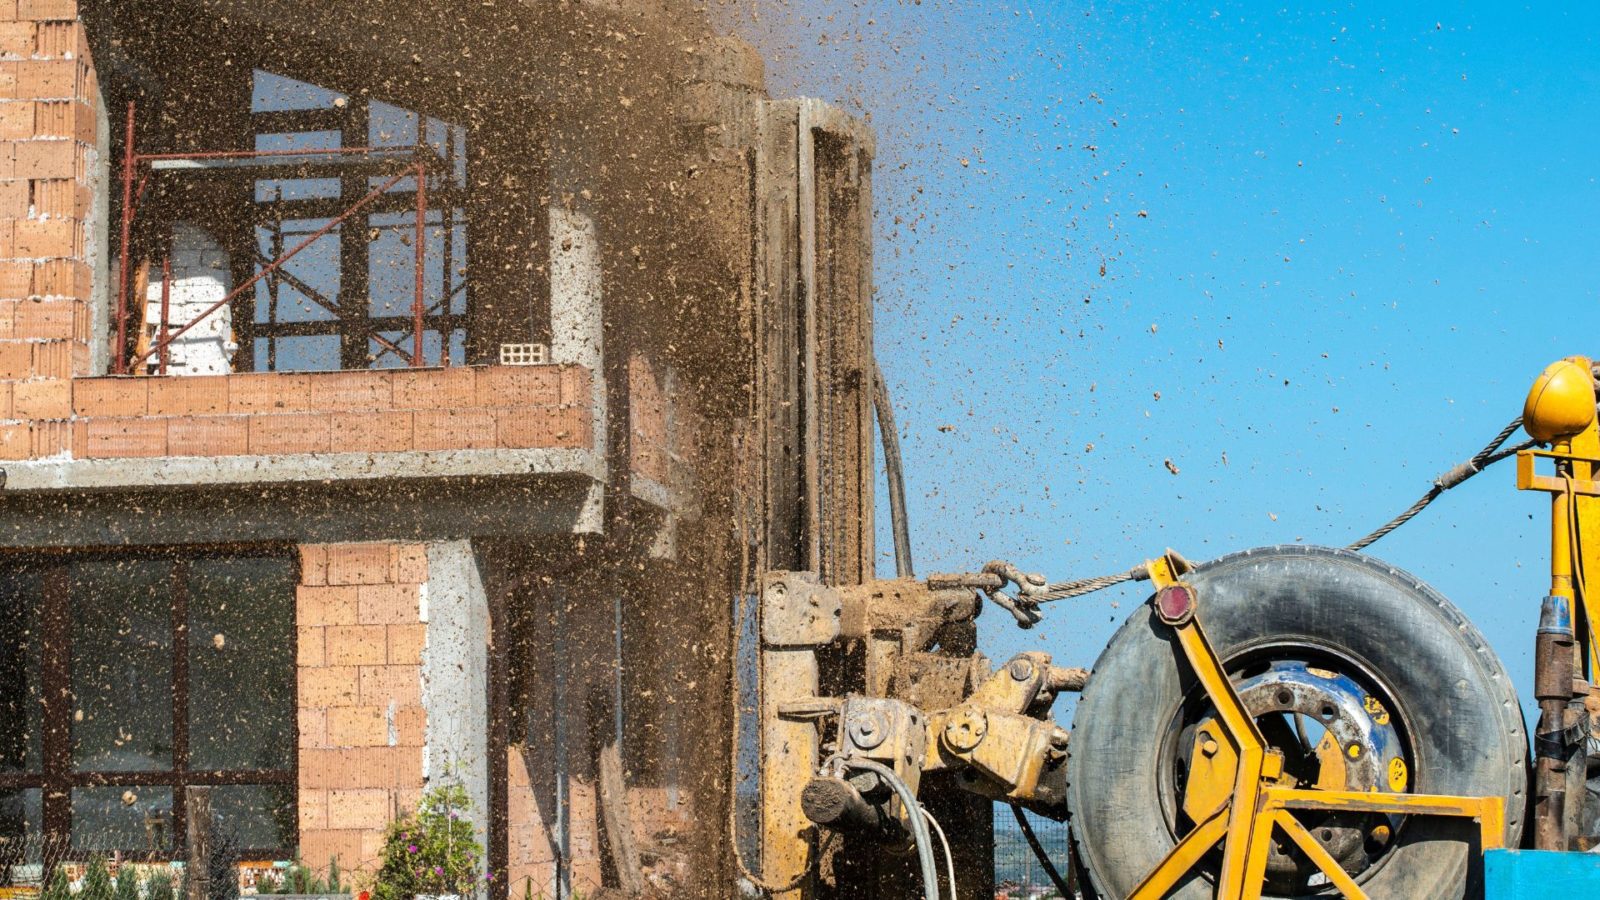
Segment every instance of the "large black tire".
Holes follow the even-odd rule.
[[[1412,792],[1506,798],[1506,845],[1515,847],[1521,834],[1527,794],[1527,739],[1515,687],[1481,634],[1449,601],[1423,582],[1375,559],[1343,550],[1295,545],[1262,548],[1229,555],[1200,566],[1185,579],[1197,587],[1200,619],[1215,649],[1225,661],[1269,647],[1302,647],[1350,661],[1378,679],[1404,723],[1414,752]],[[1118,631],[1099,658],[1075,713],[1070,742],[1068,807],[1077,848],[1094,887],[1102,898],[1124,898],[1174,845],[1169,781],[1157,775],[1169,762],[1163,737],[1193,683],[1170,632],[1146,604]],[[1363,888],[1376,899],[1437,900],[1462,897],[1469,879],[1471,822],[1412,816],[1398,833],[1393,850],[1362,877]],[[1184,898],[1211,897],[1214,886],[1205,877],[1193,877],[1173,895]]]

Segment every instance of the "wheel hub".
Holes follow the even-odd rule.
[[[1285,762],[1277,783],[1290,787],[1367,792],[1404,793],[1410,786],[1409,770],[1398,729],[1386,705],[1351,677],[1301,660],[1274,661],[1264,670],[1235,681],[1234,687],[1269,747],[1281,754]],[[1237,757],[1212,711],[1185,730],[1180,746],[1182,802],[1185,814],[1197,823],[1218,809],[1232,797]],[[1392,838],[1397,821],[1381,814],[1303,813],[1299,820],[1352,877],[1367,868]],[[1267,870],[1268,885],[1282,893],[1304,888],[1317,869],[1279,836],[1269,850]]]

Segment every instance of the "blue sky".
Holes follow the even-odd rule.
[[[1519,411],[1528,384],[1549,360],[1588,351],[1595,330],[1600,92],[1600,13],[1508,5],[1348,3],[1299,12],[1262,4],[860,2],[849,6],[805,1],[728,15],[765,54],[773,94],[822,96],[870,118],[877,130],[877,323],[880,360],[896,391],[919,572],[967,569],[1001,556],[1060,580],[1122,570],[1170,545],[1196,560],[1270,542],[1347,543],[1410,504],[1437,474],[1470,455]],[[1531,705],[1531,649],[1539,599],[1547,589],[1547,502],[1517,491],[1507,463],[1453,492],[1370,552],[1435,584],[1486,632]],[[998,610],[982,618],[984,648],[996,658],[1034,645],[1086,666],[1143,593],[1129,588],[1052,606],[1042,627],[1020,634]]]

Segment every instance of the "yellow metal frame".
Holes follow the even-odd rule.
[[[1600,536],[1600,458],[1600,424],[1592,423],[1583,431],[1567,440],[1556,441],[1552,450],[1523,450],[1517,453],[1517,489],[1547,492],[1552,495],[1551,570],[1551,595],[1564,597],[1573,604],[1574,624],[1587,623],[1586,632],[1579,635],[1584,650],[1579,661],[1580,674],[1592,680],[1600,675],[1600,627],[1587,605],[1588,595],[1585,575],[1591,566],[1600,566],[1600,539],[1584,544],[1581,535]],[[1536,466],[1541,459],[1551,459],[1559,471],[1554,475],[1539,474]]]
[[[1504,841],[1504,799],[1296,789],[1276,783],[1284,768],[1281,754],[1269,747],[1232,685],[1201,624],[1198,594],[1181,580],[1189,565],[1171,551],[1145,566],[1157,591],[1174,586],[1188,587],[1193,598],[1190,613],[1170,622],[1191,669],[1215,707],[1225,736],[1238,756],[1231,795],[1227,802],[1198,824],[1134,889],[1129,900],[1154,900],[1165,896],[1219,843],[1224,849],[1216,896],[1225,900],[1256,900],[1261,897],[1273,829],[1281,829],[1348,899],[1363,900],[1368,896],[1292,814],[1291,810],[1319,810],[1466,817],[1479,821],[1482,849],[1500,848]]]

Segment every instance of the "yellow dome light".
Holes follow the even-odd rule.
[[[1556,442],[1568,439],[1582,432],[1596,419],[1595,384],[1586,361],[1582,364],[1570,358],[1551,363],[1537,378],[1528,395],[1523,411],[1523,427],[1531,437],[1542,442]]]

